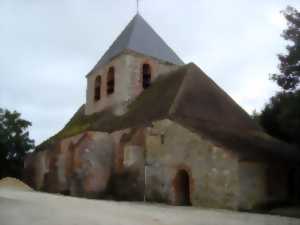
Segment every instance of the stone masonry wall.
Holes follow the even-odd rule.
[[[25,162],[25,179],[30,186],[38,190],[43,190],[49,192],[69,194],[74,196],[91,197],[97,198],[106,195],[112,174],[114,163],[113,164],[115,144],[112,136],[106,133],[96,132],[88,132],[69,138],[63,140],[51,149],[35,153],[28,157]]]
[[[172,70],[177,68],[178,66],[167,63],[165,63],[156,59],[144,56],[143,55],[131,52],[126,52],[113,59],[110,63],[89,75],[87,78],[86,105],[85,113],[89,115],[95,112],[98,112],[108,107],[116,106],[116,112],[120,111],[119,113],[123,112],[122,108],[132,99],[138,95],[143,91],[142,84],[142,64],[147,63],[151,66],[152,78],[152,82],[156,79],[159,74],[168,72]],[[115,84],[114,93],[110,95],[107,95],[106,90],[106,82],[108,70],[112,65],[115,70]],[[98,101],[94,101],[94,90],[95,80],[98,75],[102,76],[101,77],[101,99]]]
[[[282,165],[243,161],[239,161],[238,157],[230,151],[218,146],[174,122],[166,119],[152,123],[151,127],[131,128],[117,131],[110,134],[98,132],[86,132],[76,136],[62,140],[50,149],[34,153],[27,157],[25,164],[25,180],[33,188],[50,192],[69,194],[75,196],[98,198],[112,198],[120,200],[149,201],[178,204],[178,195],[182,190],[178,187],[177,178],[179,171],[185,171],[188,177],[189,201],[193,206],[250,210],[275,202],[285,202],[288,197],[288,182],[287,178],[288,168]]]
[[[117,145],[115,149],[114,172],[112,182],[112,186],[114,198],[121,200],[142,201],[144,200],[145,184],[144,178],[145,138],[145,128],[132,128],[119,131],[112,133]]]
[[[283,203],[288,200],[288,167],[282,165],[267,163],[269,164],[264,163],[245,161],[241,161],[239,165],[240,198],[239,209],[246,210],[263,208],[273,204]]]
[[[146,143],[146,199],[150,201],[154,201],[167,202],[172,204],[176,203],[174,181],[176,173],[180,170],[184,170],[189,174],[190,197],[191,204],[197,206],[238,209],[238,192],[239,188],[238,177],[238,164],[237,157],[230,152],[215,145],[193,133],[181,126],[168,120],[163,120],[156,122],[152,128],[148,128]]]
[[[238,202],[238,190],[237,161],[235,156],[231,153],[214,145],[176,123],[169,120],[154,122],[153,127],[127,129],[109,134],[98,132],[89,132],[66,139],[60,142],[55,148],[43,153],[38,153],[28,159],[29,166],[25,169],[27,176],[34,175],[34,187],[45,191],[65,193],[75,196],[94,197],[106,197],[111,194],[113,198],[124,200],[143,200],[145,195],[147,201],[155,201],[176,204],[176,191],[175,176],[179,170],[184,170],[189,174],[190,194],[191,204],[196,206],[230,208],[236,209]],[[43,160],[48,163],[41,163],[40,158],[43,154],[47,157]]]

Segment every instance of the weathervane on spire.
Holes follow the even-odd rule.
[[[136,0],[137,6],[137,14],[139,14],[139,6],[140,0]]]

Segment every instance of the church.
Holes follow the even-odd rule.
[[[156,202],[174,205],[197,206],[215,208],[226,208],[236,210],[252,210],[262,208],[272,204],[281,204],[300,200],[300,181],[299,177],[300,153],[297,149],[266,134],[237,103],[196,65],[192,63],[185,64],[151,27],[140,14],[136,14],[95,66],[86,76],[87,84],[85,104],[81,106],[63,129],[37,147],[36,151],[26,158],[24,166],[24,178],[28,184],[37,190],[80,197],[115,200]]]

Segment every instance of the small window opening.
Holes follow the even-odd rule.
[[[151,83],[151,69],[149,64],[143,64],[142,72],[143,74],[143,88],[145,89],[149,87]]]
[[[163,145],[165,142],[165,135],[163,134],[161,134],[160,138],[161,136],[161,144]]]
[[[113,67],[110,67],[108,72],[107,81],[107,94],[109,95],[113,93],[114,93],[115,80],[114,76],[115,78],[115,71]]]
[[[94,99],[95,101],[99,101],[101,97],[101,76],[97,76],[95,82],[94,95]]]

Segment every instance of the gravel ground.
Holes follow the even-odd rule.
[[[225,210],[217,210],[188,207],[180,207],[152,204],[121,202],[83,199],[36,192],[5,188],[0,188],[0,225],[169,225],[197,225],[279,225],[300,225],[300,219],[268,215],[254,214],[234,212]]]
[[[0,179],[0,188],[9,188],[23,190],[33,190],[30,187],[21,181],[15,178],[9,177],[5,177],[7,178]]]

